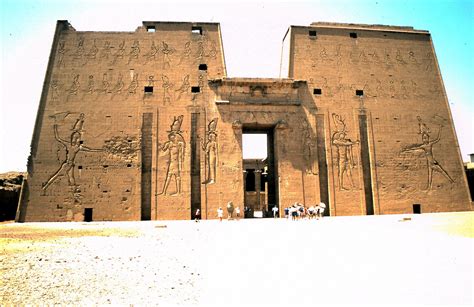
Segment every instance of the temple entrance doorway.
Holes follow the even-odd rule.
[[[276,164],[274,152],[274,127],[244,127],[242,134],[243,169],[244,191],[244,218],[263,218],[272,216],[272,208],[276,205],[278,208],[277,185],[277,181]]]

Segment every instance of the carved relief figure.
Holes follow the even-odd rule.
[[[202,59],[204,56],[205,55],[203,41],[198,41],[197,51],[196,53],[196,57],[194,57],[198,60],[202,60]]]
[[[56,100],[58,98],[59,94],[59,88],[57,80],[52,80],[50,87],[51,87],[51,98],[52,100]]]
[[[454,181],[434,157],[433,150],[433,145],[439,142],[442,128],[443,127],[440,123],[437,136],[435,140],[430,140],[431,131],[422,120],[421,117],[417,116],[419,129],[418,133],[421,135],[422,144],[414,144],[406,147],[400,152],[405,153],[422,152],[426,160],[428,172],[427,190],[431,190],[432,186],[433,172],[437,172],[443,175],[449,182],[454,183]]]
[[[413,51],[409,51],[409,60],[412,64],[416,64],[418,63],[416,59],[415,55]]]
[[[64,67],[64,57],[67,51],[67,49],[65,49],[65,43],[64,41],[60,41],[59,43],[58,56],[58,65],[60,68],[62,64]]]
[[[352,146],[358,144],[360,141],[353,141],[347,137],[347,131],[346,127],[345,120],[338,115],[334,113],[332,115],[336,128],[336,132],[333,133],[332,138],[332,143],[337,149],[337,156],[338,176],[339,190],[351,190],[344,186],[344,177],[347,176],[351,185],[351,189],[355,187],[352,176],[352,170],[357,165],[354,160]]]
[[[401,52],[398,48],[397,50],[396,57],[397,62],[402,65],[406,64],[406,62],[403,58],[401,54]]]
[[[95,86],[94,77],[93,75],[89,75],[88,80],[87,89],[84,91],[89,94],[93,94]]]
[[[332,88],[329,86],[328,81],[326,77],[322,77],[322,87],[326,96],[331,97],[335,96],[333,94]]]
[[[74,59],[82,59],[85,50],[84,49],[84,38],[82,37],[80,37],[78,43],[75,54],[74,55]]]
[[[210,45],[211,45],[210,49],[207,55],[207,57],[216,58],[217,53],[217,49],[216,44],[214,41],[210,41]]]
[[[125,41],[123,40],[119,45],[117,52],[114,55],[114,59],[113,64],[115,64],[119,58],[122,60],[125,54]]]
[[[156,60],[156,56],[159,50],[156,46],[154,41],[153,43],[152,41],[152,45],[150,51],[146,54],[145,55],[146,59],[145,63],[146,65],[149,61],[154,60],[152,61]]]
[[[395,84],[394,80],[390,80],[389,83],[389,94],[391,98],[395,98],[396,92],[395,88]]]
[[[169,79],[166,75],[162,75],[162,80],[163,82],[162,86],[164,91],[163,94],[163,100],[164,104],[169,104],[171,101],[171,95],[169,91],[173,86],[173,85],[169,80]]]
[[[180,99],[182,94],[184,94],[188,92],[190,87],[189,78],[189,74],[183,78],[183,82],[179,89],[174,90],[179,93],[178,94],[177,100],[179,100]]]
[[[96,46],[96,42],[94,39],[93,45],[89,51],[87,55],[88,58],[91,59],[96,59],[96,56],[99,50],[98,49]]]
[[[372,53],[368,53],[368,55],[369,55],[372,62],[376,63],[380,63],[380,59],[376,51],[374,49]]]
[[[181,127],[183,119],[183,115],[174,118],[170,131],[168,131],[168,141],[160,146],[161,150],[168,153],[168,165],[165,182],[162,191],[159,195],[163,194],[167,194],[167,190],[169,186],[171,179],[174,178],[176,188],[175,193],[171,194],[172,196],[177,195],[181,193],[181,173],[183,165],[185,152],[185,144],[184,139],[182,135]]]
[[[138,82],[137,77],[138,79],[138,74],[134,74],[131,83],[129,85],[128,89],[128,93],[131,94],[135,94],[138,87]]]
[[[324,62],[328,60],[329,59],[326,49],[323,47],[319,54],[320,58],[321,58],[321,62]]]
[[[104,150],[100,149],[92,149],[87,147],[82,144],[82,129],[84,121],[84,115],[85,114],[81,113],[73,126],[72,132],[69,140],[65,140],[60,137],[58,132],[58,128],[57,124],[54,124],[54,131],[55,139],[64,147],[66,156],[64,160],[57,171],[44,183],[42,187],[43,191],[47,190],[49,186],[55,182],[59,177],[66,175],[68,179],[68,185],[75,188],[77,187],[74,175],[74,171],[75,161],[77,155],[80,151],[93,152],[100,152]]]
[[[73,79],[73,81],[69,89],[68,90],[68,98],[72,95],[77,95],[77,93],[80,87],[79,80],[79,74],[77,74]]]
[[[411,80],[411,94],[412,92],[413,96],[418,97],[419,95],[418,85],[415,81]]]
[[[168,46],[168,44],[163,41],[162,42],[161,52],[163,53],[163,69],[169,68],[171,63],[170,55],[174,53],[174,49]]]
[[[102,86],[101,91],[106,94],[107,93],[108,93],[110,85],[110,82],[108,81],[108,77],[107,73],[104,73],[103,76],[102,82]]]
[[[218,156],[217,134],[216,130],[218,118],[214,118],[208,125],[207,137],[207,141],[202,144],[202,148],[205,153],[206,160],[206,174],[205,180],[202,184],[212,184],[216,182],[216,175]]]
[[[124,85],[123,81],[123,77],[122,73],[119,73],[117,80],[117,83],[115,83],[114,88],[114,92],[119,94],[123,92],[122,91]]]
[[[153,87],[154,85],[154,77],[155,76],[152,75],[148,76],[148,85],[149,87]]]
[[[434,66],[434,60],[432,56],[431,52],[428,52],[424,61],[424,65],[425,71],[429,71],[433,70]]]
[[[362,50],[359,54],[359,61],[363,62],[364,63],[368,63],[368,59],[366,54],[364,50]]]
[[[335,59],[337,66],[340,66],[342,62],[341,43],[340,45],[339,43],[336,47],[335,54]]]
[[[302,125],[303,147],[304,157],[306,164],[306,173],[308,174],[317,175],[318,173],[316,162],[316,155],[314,138],[312,136],[311,127],[307,121],[303,119]]]
[[[105,41],[104,46],[101,51],[100,54],[100,59],[109,59],[110,53],[111,55],[111,48],[112,48],[109,41]]]
[[[407,88],[404,80],[401,80],[400,83],[400,92],[402,97],[406,99],[407,98],[409,97]]]
[[[131,61],[134,60],[138,59],[139,54],[140,52],[139,43],[138,39],[137,41],[136,39],[131,47],[131,50],[129,54],[129,58],[128,63],[129,65]]]
[[[190,56],[192,51],[190,46],[191,42],[189,41],[187,42],[186,42],[184,46],[184,50],[182,55],[178,64],[179,66],[183,61],[185,59],[189,59],[189,55]]]

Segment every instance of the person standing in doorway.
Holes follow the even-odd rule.
[[[274,219],[275,218],[279,217],[278,216],[278,212],[279,210],[277,206],[275,205],[272,209]]]

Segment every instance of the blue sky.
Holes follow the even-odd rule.
[[[181,21],[212,21],[221,23],[228,77],[278,77],[280,60],[281,41],[289,25],[308,25],[314,21],[321,21],[412,26],[417,29],[429,30],[432,36],[455,124],[463,160],[468,160],[467,154],[474,153],[473,127],[474,105],[472,94],[474,87],[474,0],[378,0],[344,1],[338,0],[316,1],[205,1],[92,0],[75,1],[57,0],[0,0],[1,37],[0,122],[0,172],[12,170],[25,170],[33,128],[55,27],[57,19],[68,19],[78,31],[134,31],[144,20]]]

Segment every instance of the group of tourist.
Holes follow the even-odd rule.
[[[287,219],[298,220],[307,218],[310,219],[319,219],[323,218],[326,206],[322,201],[317,205],[313,205],[309,207],[305,207],[302,203],[295,202],[294,204],[284,209],[285,218]],[[234,218],[234,211],[235,213],[235,218],[240,221],[240,207],[234,208],[233,202],[229,201],[226,208],[227,210],[227,219],[230,220]],[[224,211],[221,206],[217,210],[217,216],[220,222],[224,216]],[[279,210],[277,206],[272,207],[273,218],[278,218],[278,212]],[[199,221],[201,218],[201,214],[200,209],[197,209],[195,213],[195,222]]]
[[[285,218],[294,220],[298,220],[306,218],[311,219],[319,219],[323,218],[325,209],[326,209],[326,205],[322,202],[317,205],[313,205],[309,207],[305,207],[302,203],[295,202],[294,204],[284,209],[285,214]]]

